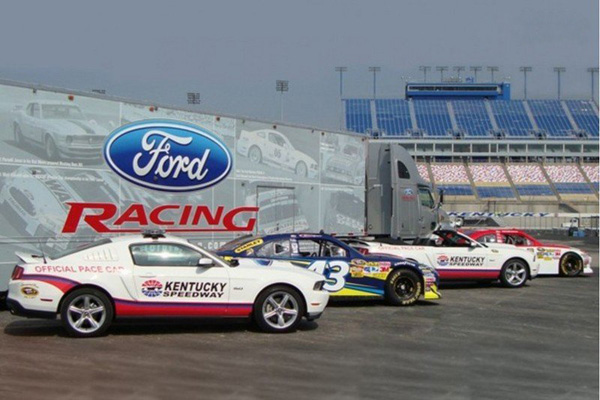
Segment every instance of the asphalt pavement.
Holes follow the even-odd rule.
[[[199,398],[262,399],[360,399],[365,398],[434,399],[598,399],[599,311],[598,246],[575,243],[593,254],[594,276],[574,278],[543,277],[533,280],[521,289],[506,289],[496,285],[456,284],[442,288],[443,299],[435,303],[422,302],[407,308],[390,307],[378,302],[351,302],[330,304],[321,320],[303,323],[299,332],[283,335],[264,334],[256,331],[243,321],[172,321],[128,322],[114,325],[107,336],[93,339],[73,339],[65,336],[57,321],[29,320],[12,316],[6,311],[0,312],[0,394],[3,399],[52,398],[71,399],[176,399]]]

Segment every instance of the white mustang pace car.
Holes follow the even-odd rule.
[[[104,333],[115,318],[140,317],[251,317],[262,330],[269,332],[287,332],[295,330],[303,317],[312,320],[320,316],[327,304],[330,294],[322,288],[325,282],[322,275],[301,268],[278,266],[276,262],[269,265],[253,259],[242,259],[229,263],[215,255],[182,239],[154,233],[100,240],[53,257],[16,255],[24,262],[15,267],[9,285],[7,304],[13,314],[37,318],[55,318],[59,314],[63,325],[70,335],[82,337],[98,336]]]

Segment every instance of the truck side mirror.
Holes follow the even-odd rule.
[[[445,190],[441,189],[439,191],[439,199],[438,204],[441,205],[444,203],[444,191]]]

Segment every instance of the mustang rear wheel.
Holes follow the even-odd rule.
[[[95,289],[87,288],[82,288],[72,292],[63,300],[60,312],[61,314],[61,321],[64,327],[70,335],[78,337],[90,337],[102,335],[108,328],[112,322],[114,312],[112,304],[105,294]]]
[[[304,303],[301,295],[295,290],[287,286],[277,285],[266,289],[259,295],[254,305],[254,310],[253,314],[255,322],[261,330],[274,333],[281,333],[290,332],[296,330],[305,312]]]
[[[565,253],[560,260],[560,275],[570,277],[574,277],[580,274],[583,270],[583,262],[581,258],[577,254],[573,253]]]
[[[511,259],[506,262],[503,267],[501,271],[500,279],[502,283],[505,287],[514,288],[522,287],[525,283],[528,275],[527,266],[523,261],[516,259]]]
[[[401,306],[407,306],[416,302],[419,298],[423,290],[422,287],[422,280],[418,274],[411,270],[405,269],[396,269],[388,277],[385,287],[385,297],[387,302],[392,305]]]

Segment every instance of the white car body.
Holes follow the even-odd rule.
[[[250,158],[252,162],[263,163],[278,167],[282,167],[297,174],[314,180],[318,175],[318,164],[313,158],[294,148],[286,136],[274,130],[262,129],[263,130],[249,131],[242,130],[239,138],[237,142],[237,152],[241,155]]]
[[[115,318],[126,317],[247,317],[252,314],[255,300],[262,291],[274,285],[286,285],[292,287],[303,296],[307,318],[311,319],[319,317],[328,303],[329,293],[322,289],[324,282],[322,275],[300,268],[282,266],[275,262],[268,266],[251,259],[241,259],[238,266],[232,266],[213,254],[180,238],[169,236],[150,237],[139,235],[134,235],[102,240],[106,241],[56,259],[45,259],[40,256],[17,255],[25,262],[14,268],[22,268],[20,278],[10,280],[7,302],[13,313],[26,316],[54,318],[60,311],[61,300],[69,293],[78,288],[87,287],[94,288],[108,295],[114,304],[114,314]],[[199,259],[209,258],[214,263],[210,266],[199,263],[167,266],[151,265],[150,254],[160,251],[158,246],[172,246],[198,255]],[[149,249],[147,253],[142,252],[134,253],[137,249]]]
[[[433,267],[438,271],[441,280],[492,280],[499,279],[502,268],[508,260],[518,258],[527,262],[529,279],[535,278],[539,272],[539,263],[534,253],[526,250],[520,249],[510,245],[498,244],[481,244],[465,235],[454,232],[471,245],[460,247],[441,247],[425,245],[396,245],[353,239],[346,241],[355,247],[368,249],[368,253],[379,254],[387,254],[401,257]]]
[[[28,103],[25,107],[16,108],[13,112],[14,117],[13,128],[16,143],[20,145],[26,142],[47,149],[49,140],[54,143],[57,153],[52,157],[63,157],[69,159],[83,159],[98,158],[103,154],[101,150],[105,139],[109,132],[95,121],[87,118],[75,104],[55,101],[37,101]]]

